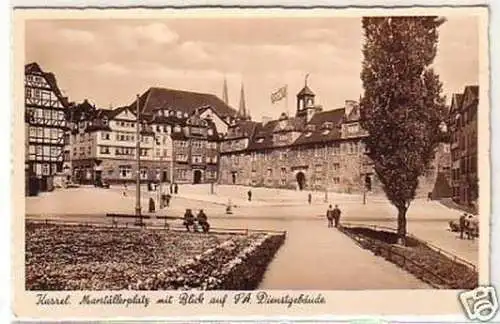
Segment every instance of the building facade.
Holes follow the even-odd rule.
[[[52,190],[54,176],[63,171],[63,162],[64,134],[67,127],[65,113],[69,105],[67,98],[63,96],[57,84],[54,74],[43,71],[37,63],[30,63],[25,66],[25,125],[26,135],[25,139],[26,155],[25,166],[26,170],[26,194],[34,194],[39,191]]]
[[[296,115],[291,117],[283,113],[278,120],[269,120],[259,123],[246,120],[231,125],[226,136],[221,139],[221,172],[220,183],[307,190],[324,190],[349,193],[367,191],[382,192],[381,185],[374,173],[372,163],[366,154],[366,150],[363,140],[368,134],[360,125],[360,107],[356,101],[346,100],[344,108],[325,110],[315,103],[315,93],[306,85],[297,95]],[[432,167],[421,177],[417,196],[424,196],[433,190],[439,168],[445,168],[450,166],[433,163]],[[446,161],[446,145],[438,147],[437,156]]]
[[[470,205],[477,201],[479,193],[478,188],[478,173],[477,166],[478,162],[477,151],[478,145],[477,118],[477,114],[479,99],[479,86],[466,86],[463,93],[453,95],[450,110],[451,149],[452,169],[452,180],[453,200],[458,203],[464,205]]]
[[[68,136],[66,163],[71,169],[74,181],[80,183],[95,183],[104,180],[111,183],[134,181],[137,170],[136,155],[136,118],[137,104],[141,115],[140,155],[141,163],[140,176],[142,181],[157,181],[181,183],[216,183],[219,175],[219,138],[221,130],[217,129],[217,125],[227,126],[238,113],[212,95],[158,88],[151,88],[136,101],[129,106],[112,109],[97,109],[86,101],[76,106],[69,116],[73,128]]]

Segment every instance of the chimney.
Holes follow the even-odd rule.
[[[357,102],[353,100],[346,100],[345,103],[345,116],[348,117],[357,104]]]
[[[263,116],[262,119],[262,124],[265,125],[272,120],[272,118],[268,116]]]

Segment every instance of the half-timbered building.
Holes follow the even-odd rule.
[[[69,105],[68,101],[59,88],[54,73],[43,71],[37,63],[30,63],[25,66],[25,106],[26,146],[27,150],[26,159],[26,165],[27,193],[33,194],[38,191],[51,190],[53,178],[58,172],[62,172],[63,162],[64,134],[66,126],[65,112]]]

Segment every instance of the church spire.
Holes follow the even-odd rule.
[[[245,119],[249,119],[250,115],[249,117],[246,107],[245,97],[244,90],[244,86],[242,82],[241,86],[240,99],[239,108],[239,112],[240,118]]]
[[[229,103],[228,97],[228,93],[227,80],[225,76],[224,78],[223,89],[222,98],[225,104],[228,105]]]

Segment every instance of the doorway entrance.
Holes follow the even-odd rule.
[[[232,173],[232,184],[236,184],[236,181],[237,173],[238,172],[234,171]]]
[[[303,190],[305,187],[305,180],[306,182],[305,176],[303,172],[298,172],[296,176],[297,183],[299,188],[299,190]]]
[[[194,184],[200,184],[201,182],[202,177],[202,173],[201,170],[194,170],[194,174],[193,175],[194,179],[193,180]]]

